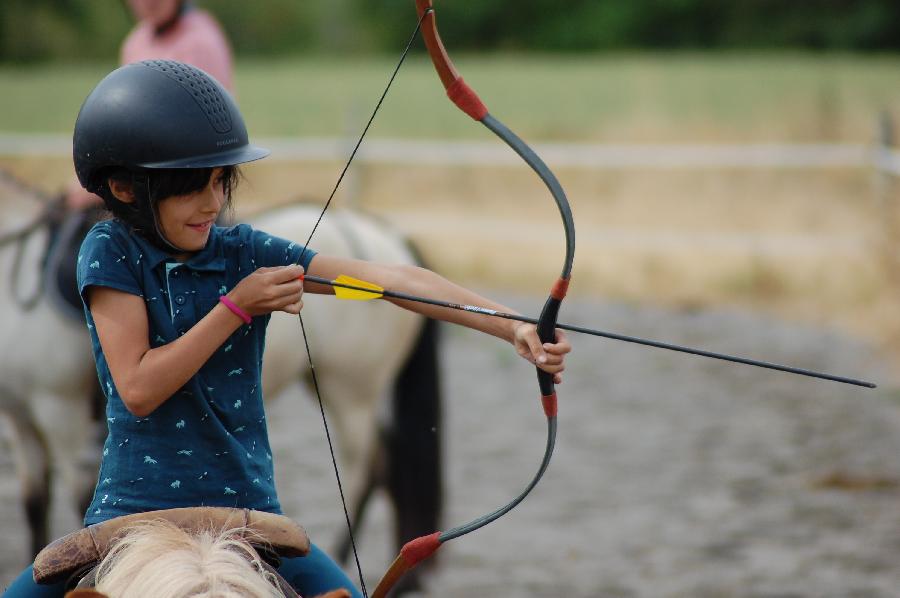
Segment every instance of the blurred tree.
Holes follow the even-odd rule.
[[[315,29],[315,13],[319,2],[288,0],[264,0],[257,2],[248,2],[244,0],[218,0],[198,3],[215,15],[222,24],[232,42],[236,55],[273,54],[306,51],[314,47],[317,42],[317,33]]]
[[[120,0],[1,0],[0,5],[0,62],[24,62],[64,58],[87,59],[116,59],[119,44],[131,25],[127,11]]]
[[[807,0],[800,2],[777,0],[569,0],[563,4],[555,0],[519,0],[515,3],[482,0],[477,2],[435,3],[440,13],[440,27],[458,48],[508,48],[557,51],[652,48],[727,48],[734,47],[857,50],[900,50],[900,3],[896,0]],[[381,34],[380,41],[385,45],[388,38],[397,40],[410,28],[412,0],[354,0],[356,7]]]
[[[740,48],[863,51],[895,51],[900,49],[900,0],[567,0],[518,0],[514,3],[489,0],[437,1],[441,29],[455,50],[584,51],[651,48],[708,49]],[[414,0],[196,0],[219,18],[233,43],[236,55],[272,55],[303,52],[349,52],[396,51],[415,23]],[[121,0],[1,0],[0,5],[0,62],[112,57],[131,23]]]

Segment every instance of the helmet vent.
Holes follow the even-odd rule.
[[[167,60],[146,60],[141,63],[166,75],[180,84],[195,100],[204,112],[217,133],[228,133],[232,127],[230,112],[222,94],[209,75],[194,67],[183,63]]]

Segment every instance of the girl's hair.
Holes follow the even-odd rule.
[[[157,520],[143,522],[127,528],[125,535],[119,539],[99,565],[95,589],[110,598],[182,598],[187,597],[216,598],[284,598],[275,576],[265,568],[255,549],[242,538],[253,534],[249,529],[240,528],[217,531],[211,530],[192,535],[168,521]]]
[[[174,196],[183,195],[200,191],[209,184],[214,168],[182,169],[159,169],[131,170],[123,168],[112,168],[102,173],[103,183],[98,192],[112,215],[130,226],[133,231],[139,234],[158,247],[169,252],[182,250],[167,240],[161,230],[159,222],[159,202]],[[230,212],[232,193],[240,181],[241,173],[237,166],[224,166],[220,177],[223,185],[226,203],[223,209]],[[129,186],[132,190],[135,199],[133,203],[122,202],[112,193],[109,183],[110,179]]]

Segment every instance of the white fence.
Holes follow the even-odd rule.
[[[725,167],[732,168],[873,168],[900,177],[900,152],[885,143],[877,145],[849,144],[809,144],[631,145],[568,143],[541,143],[533,146],[551,167],[585,169],[619,169],[642,168],[680,169]],[[510,149],[494,141],[469,141],[366,139],[356,159],[360,162],[376,164],[455,165],[493,166],[518,165],[521,161]],[[352,147],[350,140],[338,138],[261,138],[254,141],[272,150],[272,160],[343,161]],[[66,157],[71,151],[71,138],[63,135],[22,134],[0,133],[0,157]]]

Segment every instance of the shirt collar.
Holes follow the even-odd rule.
[[[223,228],[214,225],[210,230],[210,235],[207,243],[204,248],[190,257],[183,265],[197,271],[225,271],[224,245],[222,237]],[[170,254],[157,247],[139,235],[134,235],[145,257],[145,261],[151,268],[155,268],[161,264],[175,259]]]

